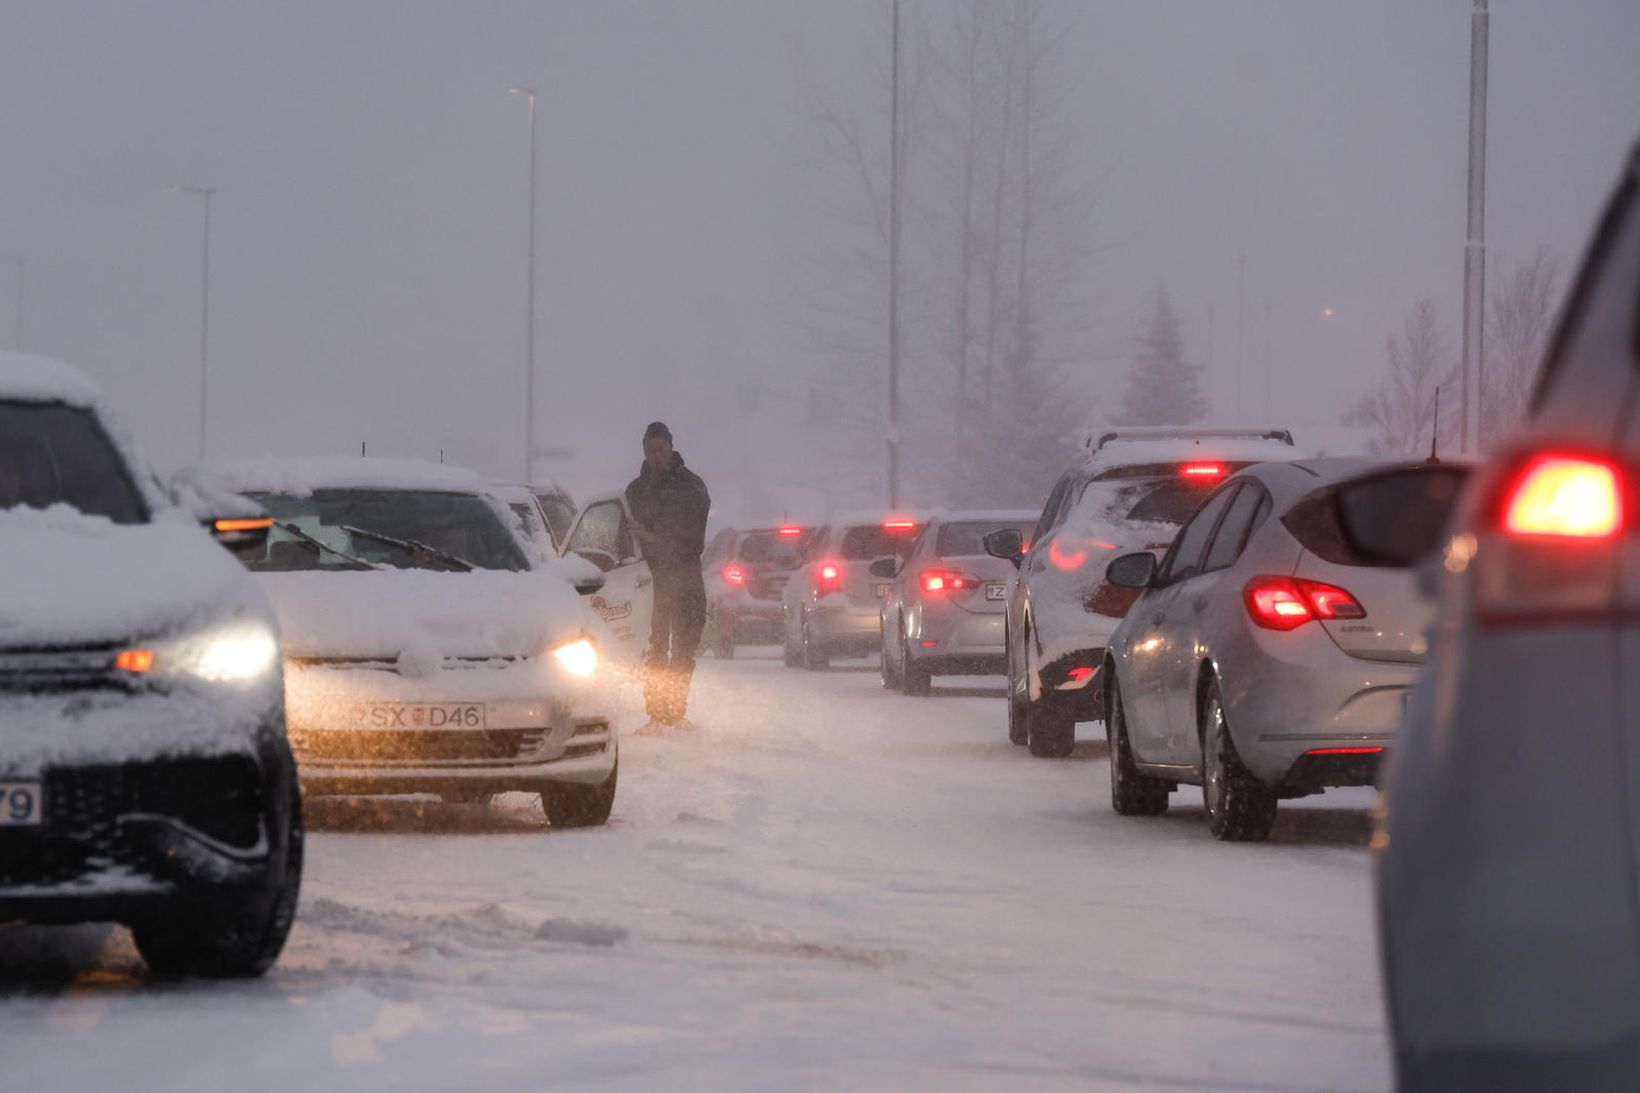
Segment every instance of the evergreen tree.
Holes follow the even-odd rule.
[[[1208,405],[1199,388],[1199,376],[1203,367],[1185,362],[1183,350],[1182,324],[1172,307],[1165,285],[1158,292],[1155,310],[1144,331],[1137,337],[1119,411],[1112,419],[1113,423],[1123,425],[1185,425],[1198,421],[1207,414]]]

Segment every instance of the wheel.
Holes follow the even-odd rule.
[[[789,668],[797,668],[800,663],[800,653],[791,636],[791,626],[787,623],[783,623],[782,657],[784,665]]]
[[[714,628],[712,650],[717,657],[723,659],[732,659],[735,655],[736,647],[732,634],[726,634]]]
[[[618,759],[606,781],[595,785],[569,784],[561,785],[541,794],[543,810],[551,827],[555,829],[576,828],[602,825],[607,822],[615,799],[618,776]]]
[[[216,893],[206,893],[195,908],[157,920],[131,924],[134,943],[152,972],[161,977],[247,978],[261,975],[275,963],[287,940],[297,905],[301,879],[305,836],[302,818],[300,790],[292,773],[285,868],[276,887],[245,902],[227,903]]]
[[[1211,683],[1202,711],[1203,797],[1210,833],[1221,841],[1262,841],[1268,837],[1276,816],[1277,800],[1273,792],[1254,777],[1241,763],[1223,712],[1217,681]]]
[[[1027,703],[1026,715],[1027,731],[1027,745],[1031,756],[1042,758],[1064,758],[1070,755],[1075,744],[1074,723],[1072,716],[1055,708],[1048,699]]]
[[[811,642],[806,621],[802,628],[802,639],[800,648],[801,666],[807,671],[824,671],[829,669],[831,657]]]
[[[1007,656],[1007,720],[1008,740],[1015,745],[1025,745],[1028,740],[1028,730],[1026,720],[1027,699],[1026,694],[1027,682],[1016,674],[1011,642],[1005,645],[1008,651]]]
[[[493,796],[490,791],[465,788],[456,788],[451,790],[441,791],[440,796],[445,803],[452,804],[475,805],[488,805],[491,801]]]
[[[879,647],[880,675],[880,682],[883,689],[896,690],[901,687],[902,683],[899,673],[889,664],[889,642],[884,634]]]
[[[920,665],[911,658],[907,641],[902,635],[900,640],[902,663],[900,672],[901,680],[901,688],[904,694],[910,696],[927,696],[931,690],[931,674],[925,666]]]
[[[1172,784],[1166,780],[1145,775],[1137,769],[1129,741],[1117,681],[1113,673],[1109,682],[1106,723],[1109,746],[1109,767],[1112,807],[1117,814],[1128,816],[1152,816],[1167,812]]]

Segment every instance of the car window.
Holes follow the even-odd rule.
[[[1043,538],[1058,522],[1060,516],[1066,505],[1067,498],[1071,495],[1075,478],[1074,474],[1067,474],[1060,479],[1051,492],[1043,508],[1041,516],[1029,537],[1029,541],[1034,544]]]
[[[1207,554],[1203,572],[1211,572],[1231,566],[1242,552],[1252,532],[1269,512],[1270,505],[1267,493],[1255,483],[1247,482],[1236,494],[1216,532]]]
[[[1176,538],[1163,566],[1161,581],[1167,583],[1185,579],[1200,572],[1206,549],[1215,526],[1240,484],[1236,483],[1212,496],[1187,523]]]
[[[798,545],[795,540],[783,537],[774,531],[757,531],[745,533],[741,536],[734,552],[743,561],[775,570],[790,570],[798,566]]]
[[[618,500],[610,500],[589,505],[575,529],[568,545],[569,551],[594,550],[611,556],[621,563],[635,556],[632,537],[623,508]]]
[[[1331,485],[1305,496],[1281,518],[1285,527],[1304,548],[1329,563],[1350,566],[1406,567],[1435,549],[1469,474],[1464,468],[1449,465],[1403,469]],[[1347,529],[1346,519],[1357,526]]]
[[[566,535],[574,521],[576,513],[575,506],[568,496],[560,492],[543,492],[536,495],[554,538],[559,541]]]
[[[64,503],[88,515],[105,517],[117,524],[146,523],[149,513],[122,458],[91,410],[54,403],[0,403],[0,510],[23,506],[42,509]]]
[[[995,531],[1014,528],[1024,535],[1030,530],[1025,526],[1016,522],[995,520],[977,521],[957,521],[940,525],[935,540],[934,555],[942,557],[985,556],[983,540],[985,536]]]
[[[1212,479],[1198,480],[1171,475],[1152,482],[1124,489],[1121,501],[1130,503],[1122,518],[1134,523],[1163,523],[1181,526],[1220,482]]]

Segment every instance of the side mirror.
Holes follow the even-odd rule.
[[[1110,584],[1125,588],[1145,589],[1150,587],[1154,578],[1157,566],[1156,556],[1147,550],[1123,555],[1113,560],[1108,566],[1106,572],[1106,581]]]
[[[983,537],[982,542],[987,555],[1011,562],[1018,569],[1024,554],[1024,535],[1018,528],[1006,528],[989,533]]]
[[[592,548],[582,548],[571,552],[589,562],[598,569],[600,573],[608,573],[619,565],[619,561],[613,554]]]
[[[896,556],[890,555],[875,559],[868,567],[868,571],[871,576],[886,579],[895,577],[900,567],[900,561]]]

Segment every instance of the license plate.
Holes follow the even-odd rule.
[[[40,782],[0,782],[0,827],[23,826],[37,826],[44,823],[44,806],[42,786]]]
[[[887,597],[892,586],[890,583],[879,583],[874,585],[874,592],[877,598],[882,599]]]
[[[350,720],[355,728],[413,731],[426,729],[437,730],[484,729],[486,725],[486,705],[482,703],[451,704],[443,703],[387,703],[364,703],[353,708]]]
[[[986,599],[993,601],[1000,601],[1005,599],[1005,584],[1001,583],[988,583],[986,587]]]

